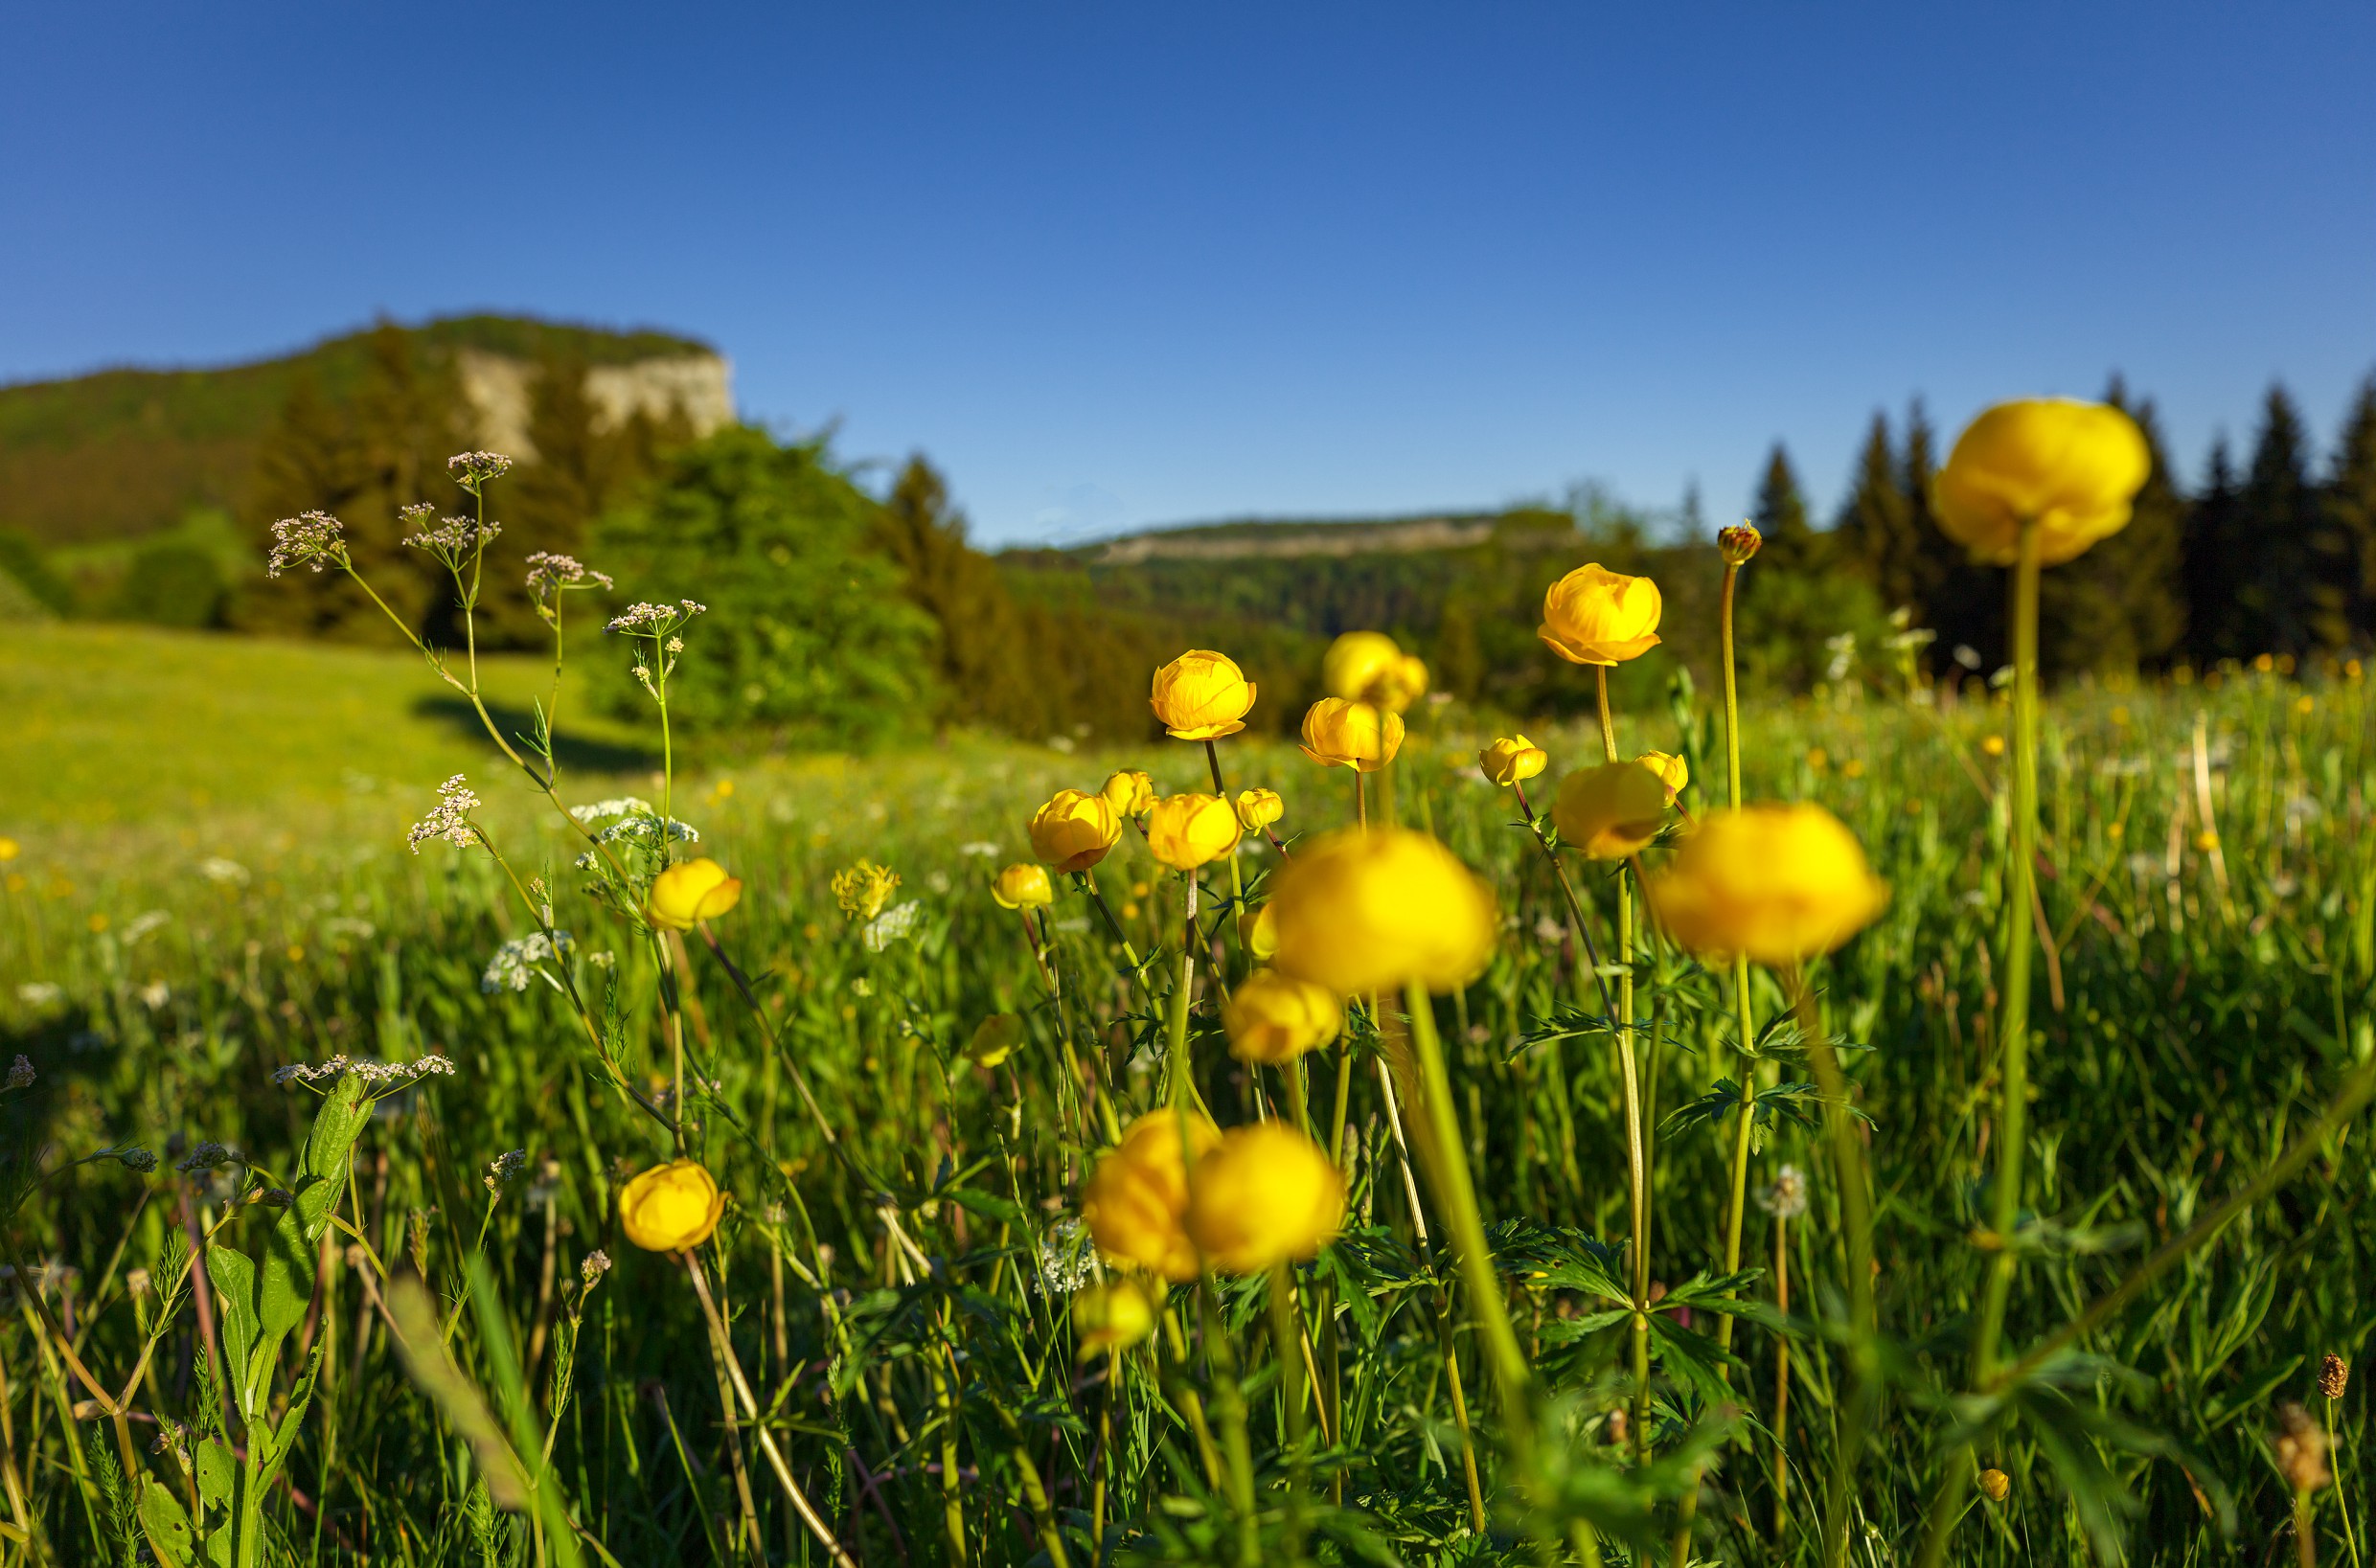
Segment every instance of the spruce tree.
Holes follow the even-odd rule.
[[[2188,614],[2187,651],[2196,663],[2206,666],[2224,658],[2242,657],[2255,635],[2237,591],[2237,577],[2245,551],[2238,534],[2241,517],[2236,483],[2227,437],[2216,437],[2207,464],[2205,485],[2186,515],[2182,567]]]
[[[2344,637],[2328,639],[2331,645],[2347,641],[2365,643],[2376,635],[2376,374],[2362,382],[2343,426],[2322,500],[2330,569],[2352,589]]]
[[[2183,549],[2188,510],[2171,473],[2151,401],[2132,402],[2116,376],[2104,400],[2132,414],[2144,437],[2152,459],[2148,476],[2135,499],[2129,524],[2076,559],[2045,575],[2042,586],[2043,646],[2051,670],[2059,672],[2125,670],[2163,663],[2177,650],[2188,625]]]
[[[1885,416],[1877,413],[1857,461],[1853,485],[1835,529],[1844,566],[1870,582],[1885,604],[1893,607],[1911,605],[1920,614],[1926,604],[1931,564],[1920,560],[1912,504],[1905,491]]]
[[[1783,443],[1778,442],[1772,446],[1757,494],[1751,520],[1764,537],[1756,569],[1757,573],[1802,570],[1813,563],[1818,541],[1811,524],[1803,490]]]
[[[2234,654],[2245,658],[2264,652],[2302,653],[2317,644],[2317,626],[2332,609],[2316,579],[2319,565],[2319,496],[2309,476],[2305,434],[2300,417],[2281,386],[2272,386],[2265,404],[2262,427],[2247,477],[2238,496],[2237,542],[2242,548],[2236,590],[2245,609],[2249,642]]]
[[[906,597],[936,623],[931,655],[944,698],[943,720],[997,727],[1017,734],[1044,735],[1059,725],[1062,716],[1050,703],[1048,686],[1033,677],[1020,644],[1018,615],[996,564],[969,544],[966,515],[951,505],[945,479],[919,454],[907,462],[869,530],[869,545],[899,566]]]

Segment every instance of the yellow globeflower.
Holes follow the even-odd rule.
[[[1621,859],[1648,846],[1663,824],[1670,792],[1659,774],[1640,761],[1610,763],[1570,773],[1562,782],[1550,812],[1564,843],[1596,859]]]
[[[2134,497],[2150,473],[2151,452],[2131,417],[2110,405],[2051,398],[2010,401],[1986,410],[1966,428],[1931,482],[1932,506],[1943,533],[1968,547],[1976,558],[2005,566],[2016,560],[2020,524],[2026,518],[2038,522],[2041,564],[2068,561],[2127,524]]]
[[[1637,756],[1635,761],[1659,776],[1665,786],[1667,799],[1671,805],[1689,783],[1689,770],[1685,759],[1679,755],[1650,751]]]
[[[1276,1262],[1308,1259],[1336,1237],[1343,1221],[1346,1189],[1341,1171],[1309,1136],[1275,1120],[1232,1128],[1196,1165],[1186,1222],[1190,1237],[1214,1269],[1228,1274],[1257,1273]]]
[[[1256,686],[1245,679],[1238,665],[1226,655],[1209,650],[1189,650],[1159,669],[1154,674],[1151,701],[1155,715],[1174,738],[1195,740],[1217,739],[1244,730],[1244,716],[1255,703]]]
[[[994,898],[1001,907],[1012,910],[1025,910],[1048,906],[1053,900],[1053,889],[1051,879],[1045,867],[1037,863],[1017,862],[1005,867],[993,878],[992,889]]]
[[[699,922],[723,916],[738,904],[742,885],[713,859],[702,857],[668,867],[655,877],[643,909],[648,921],[656,926],[682,931],[690,930]]]
[[[1396,991],[1414,979],[1435,990],[1454,989],[1475,977],[1489,962],[1496,941],[1499,920],[1492,891],[1434,838],[1405,829],[1335,832],[1299,851],[1274,876],[1267,911],[1274,912],[1277,934],[1276,967],[1344,995]]]
[[[1425,663],[1414,656],[1405,654],[1391,637],[1372,630],[1342,633],[1331,646],[1323,660],[1323,686],[1331,695],[1352,701],[1369,702],[1400,714],[1427,693],[1429,676]]]
[[[1152,780],[1145,771],[1120,770],[1110,775],[1098,792],[1118,817],[1131,818],[1144,814],[1152,806],[1155,797]]]
[[[1753,523],[1746,519],[1740,524],[1719,529],[1718,537],[1720,557],[1729,566],[1744,565],[1757,554],[1763,543],[1763,535]]]
[[[1243,831],[1237,811],[1224,797],[1185,792],[1156,801],[1145,825],[1149,848],[1159,862],[1177,871],[1189,872],[1226,855],[1236,848]]]
[[[1146,1339],[1154,1329],[1160,1306],[1156,1295],[1138,1280],[1123,1279],[1083,1289],[1072,1298],[1071,1320],[1076,1338],[1076,1357],[1085,1361],[1096,1355],[1129,1349]]]
[[[724,1209],[725,1199],[708,1170],[697,1161],[683,1159],[648,1169],[628,1181],[620,1192],[620,1216],[627,1238],[639,1248],[658,1252],[683,1250],[699,1244],[712,1235]]]
[[[0,836],[0,863],[15,859],[22,851],[18,841],[11,837]]]
[[[1486,778],[1496,785],[1509,787],[1541,774],[1547,766],[1548,755],[1521,734],[1497,739],[1478,753],[1480,768]]]
[[[1638,656],[1661,641],[1656,633],[1662,611],[1661,594],[1651,579],[1615,573],[1594,563],[1567,573],[1547,590],[1538,636],[1563,658],[1577,664],[1611,666]]]
[[[1302,724],[1302,750],[1324,766],[1348,766],[1364,773],[1377,771],[1392,761],[1405,737],[1405,723],[1399,714],[1372,703],[1329,696],[1313,704]]]
[[[1854,834],[1822,807],[1810,804],[1758,806],[1714,813],[1685,841],[1668,873],[1653,880],[1649,892],[1658,918],[1686,948],[1703,956],[1740,954],[1778,967],[1832,951],[1876,919],[1887,902],[1887,886],[1873,875]]]
[[[983,1068],[990,1069],[1001,1065],[1025,1039],[1024,1020],[1015,1013],[996,1013],[988,1017],[978,1026],[965,1053],[967,1058]]]
[[[1101,1157],[1083,1192],[1081,1215],[1100,1251],[1112,1261],[1133,1263],[1174,1283],[1194,1280],[1199,1272],[1196,1249],[1183,1225],[1188,1203],[1187,1161],[1199,1158],[1220,1142],[1220,1133],[1208,1120],[1195,1113],[1163,1108],[1138,1118],[1126,1129],[1117,1147]]]
[[[1062,788],[1031,818],[1026,828],[1036,855],[1061,872],[1075,873],[1086,870],[1101,861],[1120,839],[1121,828],[1116,812],[1104,797]]]
[[[1333,1041],[1342,1033],[1344,1019],[1340,997],[1322,987],[1272,969],[1261,969],[1248,976],[1230,996],[1222,1011],[1232,1056],[1242,1061],[1278,1065]]]
[[[1268,962],[1275,955],[1277,948],[1277,928],[1275,913],[1271,904],[1267,902],[1257,908],[1241,914],[1239,918],[1239,929],[1247,953],[1255,962]]]
[[[1241,792],[1236,799],[1235,807],[1240,822],[1248,832],[1259,832],[1280,820],[1284,812],[1283,801],[1276,792],[1264,788],[1249,788]]]

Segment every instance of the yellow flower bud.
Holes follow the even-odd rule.
[[[1322,987],[1271,969],[1261,969],[1248,976],[1233,992],[1222,1010],[1232,1056],[1242,1061],[1277,1065],[1334,1041],[1342,1032],[1344,1021],[1341,998]]]
[[[1391,638],[1373,630],[1342,633],[1331,646],[1323,660],[1323,686],[1331,695],[1350,701],[1368,702],[1400,714],[1427,693],[1429,675],[1423,661],[1404,653]]]
[[[1565,844],[1595,859],[1623,859],[1652,843],[1663,823],[1669,797],[1663,778],[1641,762],[1616,762],[1572,772],[1562,781],[1550,813]]]
[[[1187,1164],[1218,1145],[1221,1134],[1208,1120],[1195,1113],[1163,1108],[1136,1119],[1127,1129],[1116,1148],[1101,1157],[1083,1192],[1081,1216],[1102,1253],[1112,1261],[1133,1263],[1176,1284],[1193,1281],[1199,1273],[1196,1249],[1183,1225],[1188,1203]]]
[[[1085,1288],[1072,1298],[1071,1320],[1076,1338],[1076,1357],[1085,1361],[1096,1355],[1126,1350],[1145,1340],[1154,1329],[1160,1306],[1157,1296],[1139,1281],[1125,1279]]]
[[[1257,962],[1268,962],[1275,955],[1277,948],[1277,921],[1272,906],[1267,902],[1258,908],[1244,913],[1239,917],[1241,936],[1249,956]]]
[[[1399,714],[1371,703],[1330,697],[1314,703],[1302,724],[1302,750],[1324,766],[1349,766],[1359,772],[1375,772],[1393,761],[1405,736],[1405,724]]]
[[[1976,559],[2009,566],[2017,557],[2020,526],[2025,519],[2037,522],[2041,564],[2052,565],[2074,557],[2129,522],[2133,499],[2151,472],[2151,450],[2131,417],[2108,405],[2065,399],[2024,399],[1999,404],[1978,416],[1957,440],[1946,463],[1931,479],[1932,507],[1942,532],[1969,549]]]
[[[1720,557],[1726,565],[1736,566],[1745,564],[1757,554],[1763,543],[1762,534],[1751,522],[1745,520],[1741,524],[1719,529],[1718,539]]]
[[[1521,734],[1496,739],[1478,753],[1480,769],[1488,780],[1497,785],[1511,786],[1541,774],[1547,767],[1548,756]]]
[[[1119,818],[1133,818],[1143,814],[1152,807],[1155,796],[1152,781],[1146,772],[1134,770],[1121,770],[1110,775],[1100,790],[1100,795]]]
[[[1241,792],[1236,799],[1235,807],[1240,822],[1247,832],[1260,832],[1278,821],[1284,814],[1284,806],[1281,797],[1273,791],[1264,788],[1250,788]]]
[[[1040,859],[1063,873],[1085,871],[1106,857],[1119,839],[1122,826],[1112,807],[1102,797],[1068,788],[1060,790],[1031,818],[1027,829],[1034,852]]]
[[[1256,686],[1245,679],[1237,663],[1220,652],[1191,649],[1159,669],[1154,678],[1151,701],[1155,715],[1174,738],[1195,740],[1216,739],[1244,730],[1244,717],[1256,700]]]
[[[1025,1034],[1024,1021],[1019,1015],[1002,1012],[986,1017],[974,1033],[965,1054],[968,1058],[982,1068],[994,1068],[1003,1063],[1023,1041]]]
[[[1397,991],[1413,979],[1436,990],[1453,989],[1474,978],[1490,960],[1498,935],[1498,916],[1492,891],[1437,840],[1413,830],[1389,829],[1335,832],[1299,851],[1272,878],[1269,910],[1277,920],[1277,967],[1344,995]]]
[[[1991,1503],[2002,1503],[2010,1493],[2010,1478],[1999,1469],[1991,1467],[1981,1470],[1978,1479],[1979,1488]]]
[[[1308,1259],[1336,1237],[1344,1219],[1345,1185],[1341,1171],[1311,1138],[1276,1120],[1231,1128],[1195,1168],[1186,1223],[1190,1237],[1214,1269],[1230,1274],[1255,1274],[1277,1262]]]
[[[620,1192],[620,1216],[627,1238],[639,1248],[658,1252],[683,1250],[699,1244],[712,1235],[724,1209],[725,1199],[708,1170],[697,1161],[683,1159],[648,1169],[628,1181]]]
[[[1547,590],[1538,635],[1554,652],[1572,663],[1610,666],[1639,656],[1660,641],[1656,631],[1662,612],[1662,598],[1654,580],[1609,571],[1598,564],[1588,564],[1566,574]]]
[[[701,921],[720,918],[736,907],[743,885],[711,858],[701,857],[668,867],[654,878],[643,911],[651,925],[686,932]]]
[[[1018,862],[1007,866],[994,876],[992,883],[993,899],[1005,909],[1023,910],[1045,907],[1053,902],[1053,886],[1046,867],[1036,863]]]
[[[1146,828],[1148,846],[1157,861],[1177,871],[1189,872],[1232,852],[1244,832],[1235,808],[1222,797],[1188,792],[1157,801],[1150,812]]]
[[[1637,757],[1634,761],[1658,775],[1664,784],[1668,802],[1672,804],[1689,783],[1689,770],[1685,759],[1679,755],[1650,751]]]
[[[1888,890],[1871,872],[1862,850],[1850,830],[1817,805],[1764,805],[1711,814],[1686,841],[1668,872],[1651,882],[1651,900],[1658,918],[1685,948],[1703,956],[1744,953],[1756,962],[1782,967],[1834,950],[1879,916],[1887,903]]]

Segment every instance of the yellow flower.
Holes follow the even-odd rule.
[[[1654,580],[1609,571],[1598,564],[1588,564],[1566,574],[1546,591],[1539,637],[1558,654],[1572,663],[1609,666],[1639,656],[1660,641],[1656,632],[1662,611],[1662,598]]]
[[[1980,749],[1986,755],[1992,758],[2003,756],[2006,748],[2005,741],[2001,735],[1991,734],[1983,738],[1980,743]]]
[[[700,857],[667,868],[654,878],[643,911],[652,925],[682,931],[690,930],[697,923],[723,916],[737,906],[743,883],[729,875],[714,859]]]
[[[1978,1484],[1981,1490],[1991,1503],[2002,1503],[2010,1493],[2010,1478],[1999,1469],[1992,1467],[1982,1470],[1978,1478]]]
[[[1428,672],[1423,661],[1404,653],[1391,638],[1376,631],[1357,631],[1341,634],[1330,647],[1323,660],[1323,685],[1329,693],[1338,698],[1376,704],[1399,715],[1428,692]]]
[[[1162,1108],[1138,1118],[1126,1129],[1118,1146],[1101,1158],[1083,1192],[1081,1216],[1100,1250],[1112,1261],[1133,1263],[1174,1283],[1193,1281],[1199,1272],[1196,1249],[1183,1225],[1188,1203],[1187,1163],[1216,1147],[1222,1135],[1206,1118],[1193,1113]]]
[[[2038,524],[2041,564],[2052,565],[2074,557],[2128,523],[2134,497],[2150,473],[2151,454],[2143,437],[2128,415],[2108,405],[2065,399],[2024,399],[1999,404],[1978,416],[1958,438],[1946,463],[1930,480],[1932,506],[1943,534],[1966,546],[1976,558],[2005,566],[2016,561],[2020,524],[2027,518]]]
[[[1072,1298],[1071,1320],[1076,1338],[1076,1357],[1085,1361],[1099,1354],[1126,1350],[1145,1340],[1154,1329],[1160,1303],[1140,1281],[1125,1279],[1085,1288]]]
[[[1817,805],[1764,805],[1709,815],[1684,843],[1669,871],[1651,883],[1651,899],[1658,918],[1686,948],[1700,955],[1745,953],[1757,962],[1779,967],[1832,951],[1879,916],[1888,899],[1887,886],[1872,875],[1862,848],[1848,829]]]
[[[1244,832],[1236,809],[1223,797],[1187,792],[1156,801],[1149,816],[1146,830],[1149,848],[1157,861],[1177,871],[1189,872],[1232,852]]]
[[[1498,739],[1478,753],[1480,769],[1488,780],[1497,785],[1511,786],[1541,774],[1547,767],[1548,755],[1520,734]]]
[[[1122,827],[1114,809],[1104,797],[1062,788],[1030,819],[1027,829],[1036,855],[1061,872],[1075,873],[1089,869],[1104,858],[1119,840]]]
[[[11,837],[0,836],[0,862],[12,861],[21,853],[21,845]]]
[[[1196,1165],[1186,1223],[1190,1237],[1213,1268],[1225,1274],[1258,1273],[1275,1262],[1309,1259],[1337,1234],[1344,1216],[1345,1185],[1341,1171],[1311,1138],[1277,1120],[1231,1128]]]
[[[873,920],[883,912],[902,881],[899,874],[864,858],[835,874],[832,880],[832,889],[840,911],[851,921],[861,923]]]
[[[1216,739],[1243,731],[1244,717],[1256,700],[1256,689],[1232,659],[1219,652],[1199,649],[1186,652],[1159,669],[1154,674],[1151,701],[1155,715],[1174,738],[1195,740]]]
[[[1492,891],[1440,843],[1418,831],[1387,829],[1333,832],[1299,852],[1272,877],[1270,910],[1277,923],[1276,966],[1343,995],[1396,991],[1412,979],[1437,990],[1457,989],[1479,973],[1493,955],[1499,920]]]
[[[1110,775],[1098,792],[1118,817],[1129,818],[1144,814],[1152,806],[1155,796],[1152,781],[1146,772],[1134,770],[1120,770]]]
[[[705,1168],[697,1161],[681,1159],[647,1170],[628,1181],[620,1193],[620,1216],[626,1235],[634,1245],[654,1252],[684,1250],[709,1238],[724,1210],[725,1198]]]
[[[1336,1039],[1342,1032],[1344,1021],[1340,997],[1322,987],[1271,969],[1259,969],[1239,986],[1222,1009],[1232,1056],[1242,1061],[1280,1065]]]
[[[1664,784],[1668,802],[1672,804],[1689,783],[1689,772],[1686,761],[1682,756],[1651,751],[1637,757],[1634,761],[1658,775]]]
[[[1720,528],[1718,534],[1720,557],[1728,565],[1737,566],[1745,564],[1757,554],[1763,543],[1762,534],[1752,523],[1745,519],[1741,524]]]
[[[1595,859],[1621,859],[1648,846],[1663,825],[1670,795],[1663,778],[1649,765],[1638,761],[1611,763],[1569,773],[1562,782],[1550,812],[1564,843]]]
[[[1053,902],[1053,889],[1050,876],[1043,865],[1018,861],[1006,867],[993,878],[992,889],[994,898],[1001,907],[1012,910],[1023,910],[1044,907]]]
[[[1405,723],[1399,714],[1371,703],[1328,696],[1313,704],[1302,724],[1302,750],[1324,766],[1348,766],[1364,773],[1376,771],[1392,761],[1405,737]]]
[[[1250,788],[1241,792],[1236,799],[1235,807],[1240,822],[1248,832],[1260,832],[1278,821],[1284,814],[1283,801],[1275,792],[1265,788]]]
[[[1020,1016],[1011,1013],[997,1013],[985,1018],[975,1031],[966,1052],[967,1057],[983,1068],[994,1068],[1003,1063],[1024,1040],[1024,1022]]]
[[[1239,920],[1241,938],[1249,956],[1257,962],[1268,962],[1275,955],[1277,948],[1277,922],[1272,905],[1267,902],[1257,908],[1241,914]]]

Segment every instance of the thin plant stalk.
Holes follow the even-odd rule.
[[[1646,1463],[1650,1455],[1648,1188],[1639,1071],[1634,1036],[1635,1003],[1634,967],[1635,942],[1633,886],[1620,869],[1617,880],[1618,973],[1616,1039],[1622,1076],[1628,1158],[1629,1208],[1632,1241],[1632,1355],[1634,1379],[1634,1440],[1636,1461]],[[1608,685],[1608,666],[1595,666],[1599,715],[1606,758],[1612,764],[1618,760]]]
[[[1755,1033],[1751,1003],[1749,962],[1746,954],[1735,954],[1731,967],[1738,1053],[1741,1058],[1740,1105],[1734,1134],[1725,1237],[1724,1272],[1728,1276],[1739,1270],[1756,1095]],[[1737,811],[1744,806],[1741,761],[1741,729],[1737,687],[1734,617],[1739,563],[1726,562],[1720,602],[1720,632],[1725,707],[1728,807]],[[1727,1312],[1718,1317],[1719,1347],[1729,1352],[1734,1334],[1734,1317]],[[1725,1362],[1720,1373],[1728,1382],[1731,1368]]]
[[[1846,1558],[1849,1511],[1856,1506],[1855,1475],[1880,1399],[1880,1375],[1874,1339],[1877,1328],[1873,1274],[1872,1219],[1866,1154],[1848,1102],[1848,1085],[1829,1038],[1823,1031],[1815,995],[1802,973],[1793,977],[1799,1025],[1822,1098],[1842,1221],[1847,1288],[1850,1386],[1841,1404],[1824,1512],[1821,1559],[1826,1568],[1838,1568]]]

